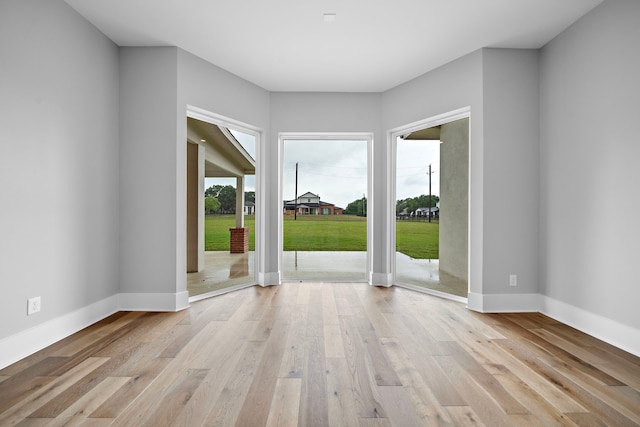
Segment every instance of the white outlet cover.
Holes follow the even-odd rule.
[[[36,313],[40,311],[41,309],[41,298],[40,296],[28,299],[28,308],[27,315],[31,315]]]

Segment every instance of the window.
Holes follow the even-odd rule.
[[[369,190],[369,169],[371,137],[367,134],[350,134],[343,138],[339,134],[323,135],[300,135],[280,134],[281,153],[281,196],[284,201],[297,196],[298,191],[303,191],[304,215],[282,215],[281,229],[282,249],[281,255],[282,276],[284,280],[322,279],[348,281],[367,281],[370,269],[370,261],[368,251],[370,222],[361,208],[362,202]],[[349,215],[333,215],[335,209],[330,205],[347,206]]]

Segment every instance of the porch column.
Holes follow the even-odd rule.
[[[230,229],[230,253],[248,253],[248,229],[244,227],[244,176],[237,177],[236,194],[236,227]]]
[[[192,143],[187,143],[187,233],[187,254],[186,265],[188,273],[200,271],[203,269],[204,257],[204,192],[205,170],[205,146]]]
[[[236,228],[244,228],[244,180],[245,182],[244,176],[239,176],[235,179],[237,180],[236,191]]]

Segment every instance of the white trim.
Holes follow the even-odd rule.
[[[0,369],[5,367],[69,336],[119,311],[119,295],[114,295],[74,311],[48,321],[0,340]]]
[[[246,283],[227,287],[213,291],[189,297],[189,302],[191,303],[206,299],[213,297],[222,295],[250,287],[256,286],[256,284],[250,283]]]
[[[335,277],[337,278],[321,279],[321,283],[333,283],[342,284],[347,283],[352,284],[357,283],[366,284],[370,284],[367,280],[363,278],[357,279]],[[283,283],[318,283],[320,279],[314,278],[294,277],[283,279]]]
[[[278,272],[264,273],[258,273],[258,285],[262,287],[278,285],[282,283],[281,273],[279,270]]]
[[[278,232],[278,269],[280,272],[282,268],[283,238],[283,214],[282,203],[284,199],[283,194],[283,167],[284,145],[284,140],[341,140],[366,141],[367,145],[367,250],[366,277],[371,277],[373,267],[372,250],[372,246],[375,198],[373,192],[373,150],[374,134],[371,132],[280,132],[278,135],[278,162],[277,166],[278,170]],[[291,278],[282,279],[284,280],[295,279]]]
[[[618,322],[600,315],[546,296],[540,296],[540,312],[567,325],[571,326],[587,334],[591,335],[616,347],[640,357],[640,330]]]
[[[396,183],[397,167],[396,163],[397,153],[397,137],[416,131],[448,123],[465,118],[469,118],[469,160],[468,164],[469,176],[468,193],[469,197],[468,210],[468,243],[467,266],[468,290],[470,290],[473,278],[471,268],[472,256],[480,258],[483,254],[472,251],[472,243],[476,243],[475,247],[482,248],[481,238],[482,234],[478,233],[479,238],[472,240],[472,220],[471,209],[472,193],[471,188],[472,178],[471,174],[472,156],[473,155],[471,139],[471,107],[468,106],[395,128],[387,131],[387,169],[388,173],[387,180],[387,212],[389,223],[387,229],[387,241],[386,254],[388,270],[392,278],[390,283],[395,283],[397,279],[396,270]],[[415,289],[421,291],[419,286]]]
[[[265,258],[267,251],[266,245],[267,245],[266,227],[263,226],[263,222],[266,217],[266,205],[263,201],[264,194],[263,183],[267,182],[265,175],[267,168],[263,167],[263,146],[265,139],[263,129],[225,116],[214,113],[192,105],[186,105],[186,116],[219,126],[236,130],[254,137],[256,154],[255,163],[255,242],[254,275],[246,284],[263,283],[258,280],[259,274],[267,268]],[[178,251],[183,250],[180,242],[178,242]]]
[[[173,312],[182,310],[189,307],[189,296],[187,291],[175,293],[123,293],[119,294],[119,309],[123,311],[138,311],[161,312]]]
[[[391,134],[396,134],[396,136],[402,135],[432,127],[433,127],[470,117],[471,107],[469,106],[464,107],[424,119],[413,122],[405,125],[399,126],[388,131]]]
[[[467,307],[472,310],[485,313],[508,312],[539,312],[567,325],[575,328],[582,332],[593,336],[616,347],[640,357],[640,330],[597,314],[547,296],[536,294],[488,294],[484,295],[470,292]]]
[[[536,293],[534,294],[481,294],[469,292],[467,302],[468,309],[484,313],[517,312],[538,312],[540,308],[540,295]]]
[[[483,305],[482,303],[483,299],[483,295],[478,293],[470,292],[468,293],[467,304],[467,308],[471,310],[479,312],[483,312]]]
[[[193,118],[217,125],[237,130],[256,136],[262,132],[262,129],[258,127],[218,114],[191,105],[187,105],[187,117]]]
[[[371,272],[369,283],[374,286],[378,286],[389,287],[393,285],[393,276],[389,273],[377,273]]]
[[[552,298],[537,294],[492,294],[486,295],[469,293],[467,308],[481,312],[539,312],[632,354],[640,357],[640,330]],[[165,303],[174,301],[174,309],[164,310],[157,306],[145,311],[175,311],[175,307],[183,306],[187,308],[189,303],[183,304],[186,292],[175,294],[118,294],[104,299],[26,330],[0,340],[0,370],[73,334],[119,311],[129,310],[120,304],[127,299],[131,304],[134,300],[145,299],[141,302],[148,304],[150,295],[153,300]],[[405,284],[397,284],[396,286],[453,300],[463,302],[464,298]],[[230,290],[236,290],[244,286],[239,285]]]
[[[467,304],[467,298],[452,294],[428,288],[416,285],[404,283],[396,283],[394,286],[434,296],[441,298],[458,302]]]

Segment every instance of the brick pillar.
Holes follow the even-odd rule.
[[[230,253],[247,253],[249,249],[249,242],[248,240],[249,230],[246,226],[242,228],[230,228]]]

